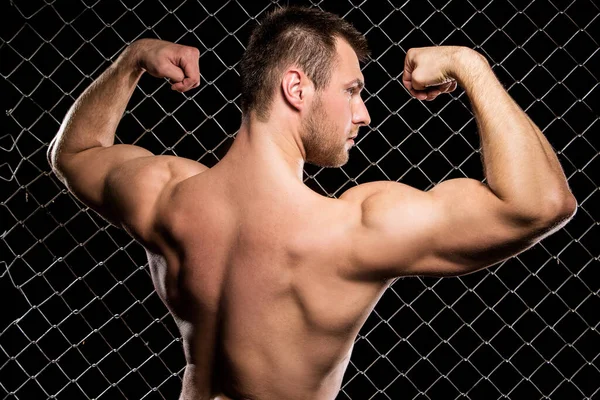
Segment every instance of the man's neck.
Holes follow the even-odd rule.
[[[298,181],[303,183],[303,171],[305,159],[304,149],[298,132],[291,130],[283,124],[270,120],[267,124],[249,118],[244,120],[229,151],[223,159],[224,164],[231,163],[240,168],[266,168],[283,177],[287,176],[292,177]]]

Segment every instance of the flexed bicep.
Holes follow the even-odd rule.
[[[63,158],[62,173],[61,179],[73,194],[80,200],[114,225],[125,229],[143,243],[152,241],[155,218],[159,210],[159,199],[179,182],[193,175],[205,171],[207,167],[192,160],[171,156],[155,156],[150,152],[140,147],[129,145],[116,145],[106,148],[94,148]]]
[[[132,196],[129,192],[133,192],[139,184],[140,165],[148,164],[148,160],[155,158],[152,153],[138,146],[126,145],[115,145],[108,147],[95,147],[78,153],[62,156],[61,161],[59,178],[73,194],[77,198],[116,226],[120,226],[123,218],[123,207],[126,203],[131,202]],[[143,193],[144,197],[152,196],[152,193]],[[161,168],[153,168],[157,171]]]
[[[345,275],[354,279],[388,279],[403,276],[433,276],[438,277],[463,275],[488,267],[524,251],[552,232],[560,228],[563,223],[551,218],[536,218],[521,214],[496,196],[487,186],[476,180],[460,178],[441,182],[427,193],[397,182],[376,182],[360,185],[351,189],[341,197],[360,209],[360,221],[350,238],[353,263]]]
[[[142,74],[146,71],[154,76],[170,79],[174,90],[187,91],[199,83],[198,49],[155,39],[140,39],[127,47],[111,65],[85,89],[68,111],[57,134],[48,148],[48,161],[54,173],[77,198],[115,225],[126,228],[141,235],[149,231],[155,213],[157,200],[174,181],[207,168],[195,161],[169,156],[155,156],[149,151],[137,146],[121,144],[114,145],[116,130],[130,98]]]

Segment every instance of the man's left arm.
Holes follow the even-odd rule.
[[[195,48],[152,39],[142,39],[129,46],[107,70],[102,73],[79,97],[68,112],[48,150],[49,163],[57,176],[77,198],[115,225],[126,229],[139,239],[151,241],[156,205],[164,191],[171,184],[203,171],[208,168],[192,160],[170,156],[155,156],[149,151],[137,146],[114,143],[115,132],[129,100],[142,74],[146,71],[155,77],[171,79],[172,89],[182,92],[198,86],[200,77],[198,65],[199,53]]]

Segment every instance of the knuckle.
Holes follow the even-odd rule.
[[[417,69],[413,72],[412,77],[413,82],[414,82],[418,84],[422,84],[424,83],[426,79],[425,75],[422,71],[421,69]]]
[[[191,47],[186,47],[186,51],[187,55],[194,58],[199,56],[199,50],[195,47],[193,47],[189,46]]]

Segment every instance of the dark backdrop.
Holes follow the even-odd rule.
[[[365,127],[347,165],[336,170],[306,166],[305,183],[323,195],[335,197],[353,185],[375,180],[397,180],[425,191],[446,178],[467,177],[484,180],[476,128],[467,98],[461,90],[430,103],[412,100],[401,84],[404,55],[410,47],[434,45],[465,45],[484,53],[503,85],[540,128],[556,150],[580,207],[574,219],[564,228],[522,254],[481,272],[455,278],[406,278],[397,280],[387,291],[360,332],[338,399],[588,399],[599,393],[599,280],[592,274],[598,267],[598,158],[599,7],[591,0],[483,0],[337,1],[289,2],[315,6],[342,15],[368,36],[373,55],[363,68],[367,86],[364,96],[372,118],[370,129]],[[45,157],[47,146],[72,102],[131,41],[143,37],[155,37],[200,48],[202,87],[187,94],[173,93],[163,81],[144,75],[117,130],[118,142],[135,143],[160,154],[176,154],[213,166],[228,148],[240,124],[238,64],[250,31],[266,12],[288,2],[240,1],[79,0],[31,1],[2,2],[0,30],[2,117],[0,136],[0,288],[3,323],[0,327],[0,399],[177,399],[184,363],[178,332],[170,316],[153,290],[143,249],[128,236],[79,203],[51,173]]]

